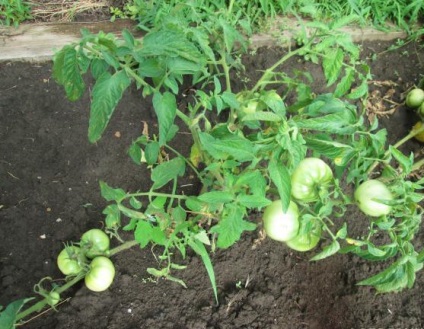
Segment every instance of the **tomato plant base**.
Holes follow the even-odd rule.
[[[351,256],[338,255],[316,263],[307,261],[314,254],[293,252],[283,244],[267,239],[256,245],[258,230],[245,235],[242,240],[230,249],[217,252],[212,258],[216,273],[220,305],[216,307],[206,272],[199,258],[192,253],[186,258],[187,269],[178,273],[187,285],[187,290],[173,282],[161,280],[156,284],[149,281],[145,268],[157,266],[150,249],[125,251],[115,257],[116,278],[108,292],[92,293],[82,283],[69,292],[70,301],[58,307],[59,312],[48,312],[26,325],[26,329],[134,328],[294,328],[423,327],[421,295],[424,277],[419,271],[414,288],[398,294],[376,295],[370,288],[355,286],[357,282],[378,270],[375,265]],[[51,64],[38,65],[2,63],[0,67],[0,165],[2,176],[0,184],[0,271],[1,285],[0,304],[5,305],[14,299],[32,296],[32,287],[43,276],[61,277],[54,261],[64,241],[77,239],[87,229],[99,227],[105,202],[100,195],[98,181],[103,180],[112,185],[134,191],[151,182],[146,173],[132,162],[125,151],[130,143],[146,126],[151,133],[156,130],[151,102],[144,101],[134,88],[127,93],[102,140],[96,144],[88,144],[87,137],[89,95],[85,95],[82,101],[71,103],[66,100],[62,89],[51,78]],[[394,81],[398,86],[370,85],[384,93],[392,87],[399,96],[408,84],[417,83],[423,68],[419,66],[417,55],[424,62],[423,56],[411,45],[384,55],[371,64],[375,81]],[[380,120],[389,131],[390,140],[395,141],[405,134],[417,119],[401,107],[389,118]],[[273,49],[258,49],[256,56],[244,60],[252,82],[256,80],[258,70],[274,62],[281,50]],[[364,51],[371,56],[371,51],[383,51],[388,44],[364,44]],[[188,154],[187,135],[180,134],[176,148]],[[359,212],[350,214],[353,228],[360,230],[361,216]],[[188,194],[196,192],[197,183],[188,179],[183,189]],[[285,66],[305,70],[304,64],[295,60]],[[312,88],[321,92],[322,79],[317,78]],[[318,78],[320,69],[311,66],[308,71]],[[405,152],[420,148],[419,144],[410,143]],[[421,232],[416,241],[424,240]],[[181,105],[186,99],[179,99]]]

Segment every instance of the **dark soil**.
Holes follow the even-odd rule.
[[[313,253],[296,253],[279,243],[267,239],[253,248],[259,232],[244,235],[239,243],[230,249],[218,251],[212,258],[216,272],[220,303],[215,305],[207,274],[199,258],[191,254],[183,261],[189,268],[177,274],[187,283],[187,290],[174,282],[163,280],[152,284],[145,268],[158,266],[152,250],[133,248],[114,257],[117,273],[115,281],[108,291],[94,294],[81,284],[67,293],[68,300],[53,311],[42,314],[21,328],[40,329],[107,329],[166,328],[178,329],[283,328],[345,329],[352,328],[424,328],[424,305],[421,298],[424,285],[423,272],[419,272],[414,288],[396,294],[376,295],[374,290],[356,285],[358,281],[382,269],[383,265],[367,262],[353,256],[337,255],[319,262],[308,262]],[[89,93],[80,101],[72,103],[65,98],[64,91],[52,80],[51,63],[40,65],[17,63],[1,63],[0,68],[0,288],[0,304],[5,305],[16,299],[33,296],[32,286],[45,276],[62,278],[55,264],[56,256],[66,241],[78,240],[85,230],[102,225],[102,211],[106,204],[99,194],[99,179],[113,186],[135,191],[150,184],[148,172],[132,162],[126,152],[130,142],[140,134],[145,120],[153,130],[155,123],[150,99],[144,100],[135,88],[127,92],[103,138],[96,144],[89,144],[87,137]],[[423,71],[424,53],[417,45],[411,44],[399,50],[378,55],[376,61],[370,61],[375,81],[395,83],[392,87],[372,85],[382,96],[393,87],[394,93],[390,100],[401,102],[401,93],[420,79]],[[393,141],[404,135],[416,119],[401,106],[390,117],[380,120]],[[260,49],[255,56],[245,58],[247,71],[253,82],[256,70],[264,69],[285,51],[280,49]],[[294,61],[285,67],[311,71],[317,78],[313,90],[322,91],[319,69],[304,65],[301,61]],[[364,44],[364,53],[371,55],[385,49],[389,44]],[[186,152],[189,136],[181,132],[175,146]],[[352,212],[348,218],[353,226],[362,219],[358,213]],[[419,145],[412,141],[404,151],[419,150]],[[424,237],[422,231],[417,237],[418,244]]]

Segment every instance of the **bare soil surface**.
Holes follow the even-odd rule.
[[[139,328],[200,329],[266,328],[275,329],[424,328],[424,306],[422,299],[424,272],[419,272],[414,288],[395,294],[376,295],[374,290],[356,285],[358,281],[384,268],[384,264],[370,263],[353,256],[337,255],[319,262],[309,262],[313,252],[301,253],[293,252],[283,245],[268,239],[259,244],[253,244],[260,231],[244,234],[239,243],[227,250],[221,250],[212,255],[219,291],[219,305],[215,304],[211,287],[201,260],[193,254],[180,261],[189,267],[178,275],[187,283],[187,290],[176,283],[164,280],[152,283],[145,268],[157,266],[155,250],[134,248],[114,256],[117,273],[114,283],[108,291],[101,293],[90,292],[81,282],[64,297],[68,300],[57,307],[58,312],[52,311],[41,314],[24,325],[24,329],[135,329]],[[96,144],[90,144],[87,139],[89,93],[80,101],[73,103],[67,100],[63,90],[52,78],[52,64],[0,63],[0,305],[6,305],[16,299],[33,296],[32,288],[44,275],[57,279],[62,277],[56,266],[56,257],[66,241],[76,241],[88,228],[101,227],[102,211],[106,204],[99,193],[99,179],[113,186],[135,191],[151,184],[147,170],[134,164],[126,152],[131,141],[140,135],[144,121],[155,130],[155,119],[150,99],[143,99],[135,87],[127,92],[103,138]],[[374,109],[389,109],[393,102],[402,102],[402,92],[419,81],[423,72],[424,52],[418,45],[412,43],[396,51],[382,53],[390,44],[363,44],[364,55],[369,56],[373,74]],[[408,132],[417,118],[400,105],[391,115],[381,119],[381,125],[387,129],[392,143]],[[255,56],[245,56],[246,74],[254,82],[260,70],[275,62],[286,50],[277,48],[260,48]],[[324,90],[320,69],[297,59],[282,68],[308,70],[317,78],[312,88],[318,93]],[[182,131],[174,146],[186,153],[190,138]],[[368,225],[353,208],[349,215],[349,225]],[[412,141],[403,151],[420,152],[422,146]],[[415,237],[419,245],[424,241],[424,230]],[[193,186],[186,187],[186,193],[195,193],[195,181]],[[260,223],[260,215],[252,214],[252,219]],[[389,102],[381,98],[390,94]],[[378,54],[375,60],[370,59],[372,54]]]

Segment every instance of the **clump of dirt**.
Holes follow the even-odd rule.
[[[382,269],[383,265],[367,262],[353,256],[339,255],[317,262],[308,261],[313,253],[295,253],[283,245],[267,239],[258,244],[259,231],[244,234],[240,242],[230,249],[217,251],[212,257],[218,283],[219,305],[215,304],[207,274],[199,258],[190,253],[182,263],[189,267],[179,275],[187,283],[187,290],[174,282],[162,280],[152,283],[145,268],[157,266],[154,250],[134,248],[114,257],[117,275],[111,289],[102,293],[92,293],[82,283],[67,293],[66,302],[58,306],[58,312],[51,311],[42,314],[22,327],[29,329],[82,329],[185,328],[189,329],[278,328],[340,329],[353,328],[411,328],[424,326],[424,312],[421,293],[424,286],[423,274],[419,271],[414,288],[396,294],[376,295],[372,289],[355,285],[358,281]],[[89,144],[87,137],[89,109],[89,93],[76,103],[67,101],[63,89],[52,80],[51,63],[40,64],[2,63],[0,67],[0,173],[0,263],[1,305],[6,305],[13,300],[33,295],[32,288],[43,276],[61,277],[55,263],[56,256],[66,241],[77,240],[85,230],[102,225],[102,211],[106,204],[99,193],[99,181],[103,180],[112,186],[135,191],[151,184],[148,170],[133,163],[127,154],[127,149],[133,139],[140,135],[145,121],[153,130],[156,124],[150,99],[143,99],[135,87],[129,90],[120,104],[103,138],[97,144]],[[386,103],[384,96],[390,88],[391,102],[402,103],[402,92],[422,78],[424,55],[412,43],[397,51],[371,56],[387,48],[389,44],[364,43],[364,55],[369,55],[374,81],[391,81],[389,85],[373,85],[383,99],[374,101]],[[380,118],[382,127],[387,128],[391,143],[404,135],[411,127],[416,118],[403,107],[387,102],[387,110],[393,104],[397,108]],[[245,56],[244,62],[248,76],[254,82],[257,70],[263,69],[282,55],[285,50],[277,48],[262,48],[253,56]],[[319,78],[320,70],[296,59],[281,69],[308,70]],[[175,147],[187,152],[188,136],[183,132],[178,135]],[[362,221],[359,213],[352,209],[348,220],[353,227]],[[410,142],[404,152],[420,149],[419,143]],[[323,90],[322,84],[318,78],[312,87],[316,92]],[[252,214],[252,219],[260,223],[260,214]],[[421,231],[416,239],[421,242],[424,237]],[[187,194],[193,193],[189,185]]]

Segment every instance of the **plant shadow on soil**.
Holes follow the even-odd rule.
[[[158,328],[186,329],[217,328],[311,328],[315,329],[360,328],[424,328],[424,306],[422,302],[423,272],[419,272],[413,289],[394,294],[378,295],[370,288],[355,286],[358,281],[384,268],[383,264],[367,262],[353,256],[337,255],[319,262],[308,262],[313,253],[296,253],[279,243],[267,239],[255,245],[259,231],[244,234],[239,243],[229,249],[216,252],[212,259],[216,273],[220,304],[215,306],[212,289],[201,260],[192,253],[181,263],[188,265],[187,269],[175,274],[187,282],[187,290],[173,282],[161,280],[156,284],[149,281],[145,268],[158,266],[153,254],[156,250],[133,248],[114,257],[117,275],[111,289],[102,293],[91,292],[81,283],[64,297],[69,299],[58,307],[58,312],[50,311],[25,324],[22,328],[66,329],[102,328],[115,329]],[[102,139],[96,144],[89,144],[87,137],[89,106],[88,91],[80,102],[71,103],[65,97],[63,89],[52,80],[51,64],[1,63],[0,68],[0,241],[0,269],[1,289],[0,304],[4,306],[15,299],[33,296],[32,286],[45,276],[61,278],[54,259],[66,241],[77,241],[82,233],[90,228],[101,227],[102,211],[106,204],[99,193],[99,179],[113,186],[134,192],[150,185],[148,170],[134,164],[126,153],[131,141],[141,134],[145,120],[152,132],[157,129],[150,99],[144,100],[134,87],[126,93]],[[374,80],[396,83],[391,86],[371,84],[382,96],[393,88],[392,101],[402,102],[401,93],[420,79],[424,58],[422,50],[412,43],[397,51],[385,53],[370,62]],[[387,128],[392,143],[410,130],[416,118],[401,105],[391,116],[381,119],[381,126]],[[252,56],[246,56],[244,60],[251,81],[255,80],[258,71],[272,64],[285,50],[277,48],[261,48]],[[295,59],[285,67],[309,71],[316,77],[322,76],[320,69]],[[364,43],[363,51],[370,56],[387,48],[388,43]],[[188,151],[191,137],[181,130],[175,144],[183,153]],[[349,226],[368,225],[353,208],[349,216]],[[420,151],[420,145],[411,141],[403,151]],[[318,78],[312,87],[315,92],[322,92],[323,81]],[[185,193],[194,193],[195,185],[186,184]],[[417,243],[423,240],[423,231],[416,236]],[[253,214],[251,218],[259,223],[260,217]]]

